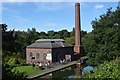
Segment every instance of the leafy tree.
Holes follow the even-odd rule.
[[[111,59],[115,59],[115,58],[120,56],[120,48],[119,50],[120,43],[119,41],[120,37],[119,32],[120,34],[120,21],[119,17],[120,13],[120,8],[118,8],[114,11],[112,11],[112,8],[109,8],[105,14],[101,15],[99,19],[96,19],[92,21],[92,25],[93,29],[92,32],[89,33],[85,35],[82,39],[83,45],[88,54],[86,54],[90,57],[89,58],[87,62],[90,65],[97,65],[101,63],[102,63],[107,60],[108,61],[113,60]]]
[[[65,38],[63,39],[70,37],[70,35],[68,31],[64,32],[63,37]]]
[[[44,32],[40,32],[39,34],[39,38],[42,39],[47,39],[48,37],[48,35]]]
[[[70,33],[70,37],[74,37],[75,35],[75,28],[73,28],[73,29]]]
[[[60,36],[57,32],[53,37],[53,39],[60,39]]]
[[[15,52],[15,41],[16,37],[13,29],[12,31],[10,30],[11,31],[7,31],[7,25],[5,24],[1,24],[2,26],[2,50],[5,51],[9,51],[11,53]]]
[[[69,37],[71,38],[66,38],[65,41],[73,45],[75,45],[75,38],[73,37]]]
[[[38,37],[38,33],[37,33],[35,28],[30,29],[32,30],[28,29],[27,34],[27,35],[26,39],[28,44],[30,44],[34,42]]]
[[[87,33],[87,31],[85,31],[81,30],[81,37],[83,38]]]
[[[58,35],[59,34],[61,39],[64,39],[70,36],[69,32],[65,29],[65,30],[58,31]]]
[[[2,25],[2,32],[6,32],[7,28],[7,26],[4,22],[4,24],[0,24],[1,27]]]
[[[50,30],[52,31],[48,31],[48,33],[46,34],[48,34],[50,39],[52,39],[55,33],[54,34],[54,30]]]

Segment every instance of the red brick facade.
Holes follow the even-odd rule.
[[[50,60],[44,59],[44,56],[42,55],[47,54],[51,54],[52,50],[53,49],[47,49],[33,48],[26,48],[26,63],[30,63],[30,61],[39,62],[48,62],[48,61],[52,62],[52,60]],[[35,59],[31,59],[33,58],[31,57],[35,57]],[[30,54],[32,51],[32,56]],[[40,56],[37,55],[38,53],[39,55]]]
[[[71,60],[69,61],[73,60],[73,58],[74,52],[73,47],[62,47],[64,48],[60,47],[62,48],[53,48],[49,49],[37,48],[26,48],[26,63],[28,63],[28,65],[31,61],[36,62],[43,62],[44,63],[49,61],[53,63],[54,62],[60,62],[60,60],[64,60],[68,59],[68,55],[69,56],[72,58],[68,60]],[[44,54],[51,54],[51,60],[45,59],[44,58]],[[35,57],[35,59],[32,59],[32,57]],[[40,56],[37,55],[38,53],[39,55]],[[31,54],[32,52],[32,56]]]

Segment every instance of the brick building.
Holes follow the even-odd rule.
[[[37,62],[42,62],[44,63],[49,61],[50,62],[59,62],[61,60],[70,60],[70,62],[74,53],[73,46],[74,48],[74,46],[68,43],[67,43],[62,39],[39,39],[35,41],[36,42],[32,44],[28,46],[27,45],[26,52],[26,62],[29,63],[32,61]]]
[[[77,60],[82,56],[81,51],[84,49],[81,49],[81,33],[80,35],[81,30],[80,17],[80,5],[79,3],[75,3],[75,44],[74,46],[68,43],[67,43],[62,39],[39,39],[35,41],[36,42],[32,44],[28,46],[27,45],[26,52],[26,62],[29,63],[34,60],[34,62],[59,62],[61,60]]]

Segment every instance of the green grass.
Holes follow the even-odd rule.
[[[16,59],[17,58],[10,58],[10,60],[6,63],[9,65],[15,65]]]
[[[31,66],[18,66],[13,68],[13,70],[16,70],[20,72],[23,72],[28,75],[31,74],[33,74],[37,72],[42,71],[41,68],[40,70],[38,66],[35,66],[34,68],[30,65]]]

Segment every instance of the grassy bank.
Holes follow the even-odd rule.
[[[40,70],[38,66],[36,66],[33,68],[34,67],[30,65],[28,66],[18,66],[13,68],[13,70],[20,71],[18,72],[23,72],[28,75],[33,74],[37,72],[43,71],[41,69]]]

